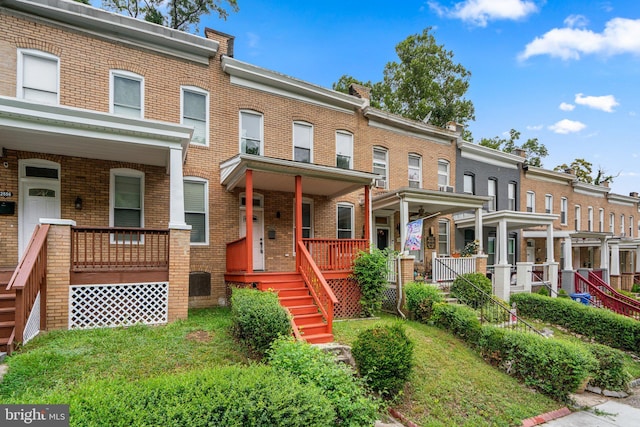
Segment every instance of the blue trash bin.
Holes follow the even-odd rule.
[[[591,296],[589,293],[573,293],[569,295],[573,300],[581,303],[585,305],[589,305]]]

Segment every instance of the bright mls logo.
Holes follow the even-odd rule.
[[[27,425],[32,426],[65,427],[69,427],[69,405],[0,405],[0,425],[4,427],[17,426],[23,426]]]

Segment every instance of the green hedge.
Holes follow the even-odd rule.
[[[432,317],[434,303],[443,302],[443,295],[437,286],[416,282],[411,282],[406,284],[404,288],[406,297],[406,305],[415,320],[421,322],[426,322]]]
[[[600,388],[615,391],[627,391],[631,375],[625,370],[624,353],[619,350],[614,349],[607,346],[596,344],[589,344],[588,348],[597,360],[597,365],[593,373],[593,377],[589,384]]]
[[[522,380],[529,386],[535,387],[549,396],[560,399],[566,399],[569,393],[574,392],[595,370],[597,366],[596,358],[586,349],[578,344],[546,338],[538,335],[505,330],[488,326],[483,328],[478,344],[478,348],[485,359],[491,363],[500,367],[510,374]]]
[[[475,310],[467,306],[442,303],[435,303],[433,309],[433,314],[432,319],[435,325],[448,330],[457,336],[472,344],[476,344],[481,332],[481,325]]]
[[[137,382],[126,382],[102,381],[85,383],[70,393],[66,392],[47,396],[47,403],[70,403],[70,426],[188,426],[193,427],[214,425],[232,427],[259,426],[325,426],[335,415],[330,402],[318,388],[300,382],[292,375],[274,371],[270,367],[257,365],[249,367],[229,367],[202,370],[185,374],[170,375]]]
[[[487,295],[492,295],[492,285],[491,280],[481,273],[469,273],[458,276],[451,285],[451,296],[458,299],[462,302],[474,308],[478,308],[486,304],[488,300]]]
[[[584,305],[569,299],[561,298],[551,298],[533,294],[520,293],[512,295],[511,301],[516,302],[518,313],[524,316],[538,319],[565,327],[571,331],[582,335],[594,340],[599,343],[612,347],[636,352],[640,351],[640,322],[636,320],[617,314],[605,309],[600,309]]]
[[[274,340],[281,336],[287,336],[292,334],[291,326],[288,314],[284,308],[280,305],[276,294],[271,292],[264,292],[252,289],[235,288],[232,292],[231,302],[232,312],[232,325],[233,334],[252,352],[258,356],[262,356],[267,351]]]
[[[354,375],[354,371],[345,364],[337,363],[332,356],[306,343],[296,342],[284,338],[275,341],[268,353],[269,363],[278,371],[282,371],[294,375],[302,384],[310,384],[320,389],[329,400],[335,410],[335,417],[332,422],[327,418],[327,425],[342,426],[371,426],[377,418],[379,406],[377,401],[367,396],[366,387],[363,381]]]

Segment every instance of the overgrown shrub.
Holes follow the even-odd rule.
[[[435,303],[433,309],[433,314],[432,319],[435,325],[448,330],[455,335],[472,344],[476,343],[480,335],[481,329],[481,325],[478,319],[476,311],[468,306],[443,303]]]
[[[546,286],[542,286],[537,292],[538,295],[546,296],[548,297],[550,296],[550,292]]]
[[[624,391],[628,389],[629,382],[632,378],[625,368],[624,357],[624,353],[620,351],[607,346],[596,344],[592,344],[587,346],[597,361],[597,365],[594,371],[590,384],[599,388],[615,391]]]
[[[336,417],[331,404],[325,395],[316,386],[300,383],[294,376],[281,372],[276,372],[268,366],[255,366],[248,367],[228,367],[200,370],[183,374],[170,375],[135,382],[111,381],[88,382],[71,392],[65,391],[53,396],[49,395],[47,403],[70,403],[71,426],[97,426],[101,425],[116,426],[228,426],[235,427],[258,426],[327,426],[327,421]]]
[[[481,273],[469,273],[458,276],[451,285],[451,296],[457,298],[462,302],[474,308],[477,308],[484,305],[487,301],[487,295],[492,295],[492,287],[491,280]]]
[[[413,352],[414,344],[405,333],[404,327],[399,324],[377,326],[361,332],[353,344],[352,353],[359,371],[373,390],[388,398],[392,398],[402,389],[410,374],[413,366]]]
[[[375,312],[382,308],[382,302],[387,282],[388,269],[389,251],[376,249],[375,248],[368,252],[361,251],[355,259],[353,267],[353,275],[359,286],[361,293],[361,298],[360,303],[363,311],[362,314],[365,317],[373,316]]]
[[[327,418],[327,425],[342,426],[371,426],[377,418],[379,406],[377,401],[367,396],[365,383],[361,379],[355,376],[353,370],[346,365],[336,363],[332,356],[311,345],[283,338],[275,341],[268,353],[269,363],[278,371],[283,371],[291,374],[304,384],[310,384],[319,388],[332,404],[336,415],[332,422]]]
[[[558,292],[558,297],[563,298],[570,298],[570,297],[567,292],[563,289],[559,289]]]
[[[636,293],[640,293],[640,284],[635,283],[632,287],[631,292]]]
[[[258,356],[262,356],[268,349],[273,341],[280,336],[286,336],[292,333],[289,317],[286,311],[279,303],[277,295],[271,292],[264,292],[252,289],[245,289],[237,288],[233,290],[231,300],[233,333],[251,352]]]
[[[427,322],[432,317],[434,303],[443,302],[443,297],[441,292],[437,286],[416,282],[410,282],[405,285],[406,304],[408,310],[412,313],[414,320],[421,322]]]
[[[592,339],[599,343],[612,347],[636,352],[640,351],[640,322],[636,320],[606,310],[583,305],[570,299],[560,298],[549,298],[533,294],[520,293],[512,295],[511,300],[517,304],[518,313],[524,316],[541,320],[565,327],[571,331]]]
[[[591,374],[595,370],[597,363],[594,356],[580,344],[546,338],[535,334],[517,332],[489,326],[484,326],[478,343],[478,348],[485,359],[504,370],[509,374],[522,380],[529,386],[535,387],[547,395],[559,399],[566,399],[569,393],[574,392]]]

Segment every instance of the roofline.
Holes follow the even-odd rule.
[[[576,178],[574,175],[563,172],[559,172],[537,167],[528,165],[526,169],[526,173],[540,176],[558,181],[563,181],[567,183],[573,182]]]
[[[376,119],[384,123],[389,124],[394,127],[408,131],[418,133],[433,138],[440,139],[440,142],[450,143],[458,138],[459,134],[456,132],[452,131],[404,117],[369,106],[366,106],[363,110],[363,115],[371,120],[372,119]]]
[[[107,11],[77,2],[64,0],[0,0],[0,7],[30,16],[35,16],[42,20],[64,25],[98,37],[190,60],[204,64],[209,64],[209,58],[215,56],[220,44],[216,41],[141,20]]]
[[[516,166],[525,162],[525,158],[511,153],[507,153],[502,151],[487,147],[481,146],[481,145],[465,141],[460,139],[457,143],[458,148],[460,149],[461,153],[468,152],[472,154],[501,162],[505,162]]]
[[[582,190],[583,193],[600,193],[602,198],[605,194],[610,193],[611,189],[608,187],[582,182],[577,179],[573,181],[572,186],[576,189]]]

